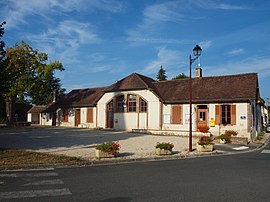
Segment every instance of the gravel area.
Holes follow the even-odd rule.
[[[169,142],[174,144],[173,155],[178,156],[189,153],[188,152],[189,141],[188,137],[170,136],[160,136],[152,135],[146,134],[148,135],[142,134],[140,135],[136,134],[135,136],[131,133],[126,133],[121,135],[129,136],[128,138],[121,140],[117,141],[120,145],[120,157],[118,158],[125,159],[152,158],[157,157],[155,153],[155,146],[157,142]],[[95,146],[98,144],[91,144],[87,145],[78,145],[71,147],[65,147],[51,148],[36,150],[35,151],[52,153],[55,154],[63,154],[63,155],[79,157],[89,160],[93,160],[97,158],[95,158]],[[197,138],[193,138],[193,149],[197,148],[196,147]],[[116,133],[122,134],[123,132],[111,132]]]

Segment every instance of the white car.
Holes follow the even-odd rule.
[[[269,132],[270,132],[270,123],[268,123],[266,131]]]

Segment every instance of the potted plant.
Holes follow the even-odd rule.
[[[96,154],[95,152],[97,158],[107,158],[114,157],[119,155],[120,145],[119,143],[115,142],[107,142],[100,144],[96,146],[96,151],[95,149]]]
[[[231,136],[225,134],[221,134],[221,135],[217,137],[220,141],[220,143],[224,144],[227,143],[231,142]]]
[[[172,154],[172,149],[174,146],[174,144],[169,142],[161,142],[163,143],[158,142],[155,147],[156,148],[155,153],[158,155],[168,155]]]
[[[197,141],[197,151],[206,152],[213,151],[213,139],[211,137],[207,136],[202,136],[199,139],[198,143]]]
[[[231,136],[235,136],[239,133],[237,131],[231,130],[226,130],[224,134],[231,137]]]

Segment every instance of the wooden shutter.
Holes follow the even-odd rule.
[[[219,125],[221,122],[221,106],[220,105],[216,105],[215,108],[215,125]]]
[[[68,109],[63,109],[63,122],[68,122]]]
[[[172,108],[172,124],[181,124],[182,122],[182,106],[178,105],[173,105]]]
[[[232,125],[236,125],[236,105],[231,105],[231,123]]]
[[[93,123],[93,108],[88,108],[87,111],[87,122],[89,123]]]

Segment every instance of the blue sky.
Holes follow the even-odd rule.
[[[0,22],[6,20],[4,40],[7,47],[11,47],[20,40],[24,40],[34,48],[49,54],[50,60],[58,60],[63,63],[66,70],[56,75],[62,80],[63,86],[68,92],[73,89],[94,87],[110,85],[128,75],[135,72],[151,77],[155,79],[160,66],[164,68],[169,79],[178,74],[183,73],[189,75],[189,56],[197,42],[203,49],[200,60],[203,71],[203,76],[210,76],[257,72],[259,76],[259,81],[262,98],[270,98],[270,13],[270,1],[266,0],[255,1],[251,0],[177,0],[173,1],[165,0],[67,0],[60,1],[54,0],[0,0]],[[193,67],[194,71],[197,63],[194,63]]]

